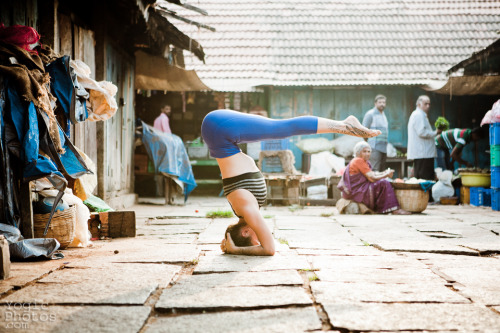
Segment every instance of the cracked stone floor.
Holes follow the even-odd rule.
[[[225,199],[212,197],[191,197],[185,206],[167,206],[155,198],[130,208],[137,213],[137,237],[95,241],[92,247],[64,250],[65,259],[11,264],[11,278],[0,282],[0,332],[308,332],[312,331],[357,332],[500,332],[500,213],[485,207],[432,205],[422,214],[406,216],[382,215],[338,215],[333,207],[263,207],[262,212],[275,237],[278,251],[274,257],[252,257],[223,255],[219,247],[225,228],[236,219],[212,219],[204,217],[209,210],[231,210]]]

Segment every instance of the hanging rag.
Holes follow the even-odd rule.
[[[40,39],[40,35],[38,33],[34,28],[27,26],[20,25],[16,25],[5,27],[3,23],[0,23],[0,40],[6,43],[13,44],[31,53],[35,54],[39,53],[33,49],[38,43]]]
[[[90,77],[91,73],[89,66],[82,61],[78,60],[71,60],[70,65],[73,69],[78,79],[78,82],[86,89],[90,90],[90,96],[89,100],[91,105],[90,109],[91,111],[88,116],[89,121],[103,121],[112,117],[116,112],[118,108],[115,97],[118,90],[114,84],[108,81],[96,81]]]

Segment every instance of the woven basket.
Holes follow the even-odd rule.
[[[394,191],[397,199],[402,209],[415,213],[419,213],[425,210],[427,206],[429,198],[429,191],[425,192],[420,188],[420,184],[418,189],[395,189]]]
[[[74,230],[76,222],[76,209],[74,205],[63,211],[56,211],[53,216],[47,233],[45,237],[48,238],[56,238],[60,244],[60,249],[64,249],[73,241],[74,235]],[[45,214],[34,214],[33,220],[34,222],[34,233],[36,238],[44,238],[44,229],[51,213]]]

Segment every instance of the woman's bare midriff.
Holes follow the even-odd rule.
[[[252,172],[256,172],[260,171],[252,158],[242,152],[233,155],[228,157],[217,159],[221,173],[223,179],[237,176],[246,173]]]

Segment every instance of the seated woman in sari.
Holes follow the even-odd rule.
[[[378,213],[389,213],[406,215],[411,213],[401,209],[398,202],[390,182],[386,178],[392,178],[394,170],[388,169],[383,172],[376,172],[372,170],[369,160],[371,153],[371,147],[367,142],[361,141],[354,146],[354,154],[355,158],[351,160],[345,170],[341,180],[338,186],[342,193],[343,198],[364,204],[369,208]]]

